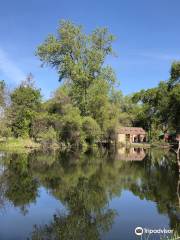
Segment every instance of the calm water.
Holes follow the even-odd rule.
[[[137,237],[134,233],[134,229],[138,226],[151,229],[173,229],[177,232],[180,231],[180,201],[178,187],[179,178],[177,161],[174,153],[160,150],[146,151],[142,149],[124,149],[122,148],[117,151],[108,152],[104,150],[95,150],[84,154],[77,152],[45,153],[35,152],[28,154],[12,154],[5,152],[0,152],[0,240],[23,240],[27,239],[40,240],[58,239],[63,240],[84,240],[105,239],[120,240],[147,239],[147,236]],[[148,239],[160,239],[160,235],[154,233]]]

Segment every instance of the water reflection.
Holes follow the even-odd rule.
[[[146,154],[146,152],[147,150],[143,148],[128,148],[122,147],[117,150],[117,154],[116,158],[119,160],[132,161],[141,161],[145,158]]]
[[[5,154],[1,156],[0,188],[0,208],[3,209],[7,202],[20,209],[22,215],[28,215],[30,210],[30,204],[36,204],[37,197],[42,198],[39,195],[39,188],[44,187],[50,195],[60,201],[66,207],[66,212],[62,212],[61,209],[54,212],[54,217],[50,216],[48,224],[42,224],[33,219],[34,226],[30,238],[35,240],[40,239],[102,239],[105,233],[110,232],[113,240],[113,232],[112,227],[116,223],[117,215],[122,215],[109,203],[114,199],[120,199],[125,189],[137,196],[142,200],[149,200],[156,203],[157,210],[159,215],[165,215],[169,221],[169,227],[179,232],[180,230],[179,218],[180,218],[178,193],[178,184],[179,178],[178,171],[178,167],[175,154],[167,151],[158,150],[130,149],[122,149],[109,152],[97,149],[84,154],[79,152],[59,152],[47,153],[35,152],[28,154]],[[28,237],[29,232],[27,232],[23,239]],[[131,213],[127,212],[129,218]],[[121,225],[121,221],[117,224]],[[9,213],[7,208],[7,215]]]

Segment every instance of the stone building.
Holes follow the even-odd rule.
[[[117,137],[117,143],[124,143],[122,144],[130,143],[128,144],[135,143],[142,143],[147,141],[147,134],[143,128],[137,127],[121,127],[116,130]]]

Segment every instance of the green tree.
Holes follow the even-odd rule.
[[[96,121],[93,118],[89,117],[84,117],[82,121],[82,129],[85,134],[85,139],[87,143],[92,144],[96,142],[98,139],[99,141],[101,131],[99,126]]]
[[[170,74],[170,78],[168,82],[169,89],[169,106],[171,110],[169,113],[170,115],[170,120],[171,122],[173,127],[179,132],[180,132],[180,61],[177,61],[172,64]]]
[[[28,80],[24,82],[12,92],[10,96],[11,100],[11,105],[9,111],[9,115],[10,125],[12,129],[13,133],[15,137],[28,137],[30,133],[30,128],[34,117],[36,112],[39,111],[40,106],[41,102],[41,97],[40,90],[36,89]]]
[[[28,210],[28,205],[33,202],[35,202],[36,198],[38,194],[38,181],[32,176],[32,172],[30,168],[30,160],[28,155],[26,154],[17,154],[15,153],[11,155],[11,160],[9,161],[9,165],[7,171],[5,180],[6,186],[5,196],[15,207],[19,207],[24,215],[27,214]],[[8,157],[10,157],[9,154]]]
[[[82,26],[77,26],[72,23],[68,21],[61,21],[58,30],[57,36],[51,35],[47,38],[43,44],[39,46],[36,53],[40,58],[42,62],[56,68],[58,72],[60,81],[65,80],[69,83],[70,91],[70,95],[74,105],[78,107],[83,115],[89,115],[88,106],[89,96],[90,98],[88,90],[96,81],[103,80],[109,84],[114,84],[115,78],[112,68],[108,66],[104,66],[104,63],[107,56],[112,53],[112,44],[114,37],[110,34],[106,28],[99,28],[94,31],[90,35],[86,35],[82,30]]]
[[[170,93],[169,98],[169,109],[171,109],[171,111],[169,112],[170,118],[169,116],[171,124],[173,128],[180,132],[180,84],[179,84],[175,87],[174,87]]]
[[[152,134],[152,124],[154,120],[156,113],[156,109],[155,107],[157,103],[156,99],[157,93],[157,89],[155,88],[151,88],[153,89],[143,90],[142,90],[134,95],[132,98],[134,102],[140,104],[141,106],[141,107],[137,113],[136,126],[140,125],[142,127],[149,131],[149,137],[151,140]]]
[[[170,78],[168,83],[170,88],[179,83],[180,83],[180,61],[176,61],[172,64],[170,72]]]
[[[80,115],[79,109],[74,107],[71,105],[67,105],[66,108],[67,113],[64,115],[63,115],[61,120],[62,122],[62,126],[59,132],[59,134],[60,142],[64,142],[67,145],[79,147],[83,144],[84,140],[82,132],[82,118]]]
[[[41,143],[43,147],[47,148],[52,146],[53,145],[57,145],[57,132],[53,129],[55,128],[51,127],[46,130],[40,133],[39,133],[38,137],[40,138],[40,143]]]
[[[158,136],[158,130],[164,131],[171,130],[180,131],[180,104],[179,106],[180,100],[180,62],[174,62],[171,67],[170,77],[168,81],[161,81],[157,87],[146,90],[142,90],[139,92],[133,95],[132,100],[137,103],[138,103],[140,107],[140,111],[137,112],[136,119],[136,124],[139,124],[149,131],[156,139]]]
[[[41,133],[46,131],[48,128],[50,124],[49,125],[50,118],[51,116],[46,112],[40,112],[35,114],[32,120],[30,132],[30,136],[36,140],[34,141],[38,141],[38,139]]]

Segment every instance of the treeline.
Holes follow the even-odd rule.
[[[114,91],[109,95],[110,92],[104,93],[102,88],[98,88],[91,92],[95,95],[88,102],[89,106],[94,100],[94,108],[87,107],[89,114],[82,114],[81,110],[74,102],[71,97],[69,84],[64,84],[55,91],[52,97],[48,101],[43,101],[40,90],[36,88],[33,82],[32,76],[30,74],[20,85],[7,95],[6,87],[4,82],[1,82],[1,108],[0,131],[0,136],[8,139],[9,137],[20,138],[32,138],[35,142],[39,142],[46,146],[54,144],[60,144],[79,147],[88,144],[92,145],[105,139],[105,140],[109,141],[115,137],[115,130],[119,123],[123,125],[131,125],[133,118],[131,114],[127,113],[127,109],[131,98],[125,97],[119,92]],[[100,92],[95,94],[96,90]]]
[[[132,97],[133,102],[140,104],[141,107],[137,117],[138,121],[137,124],[143,127],[150,132],[150,138],[157,140],[160,135],[166,133],[172,134],[171,133],[175,135],[180,134],[180,61],[172,64],[170,72],[170,78],[166,81],[161,81],[157,87],[146,90],[142,90],[139,92],[134,94]]]
[[[114,89],[117,82],[113,69],[105,64],[107,56],[113,54],[112,45],[114,38],[105,28],[101,29],[97,29],[88,35],[84,33],[81,26],[75,26],[70,22],[62,21],[59,26],[57,36],[50,35],[43,44],[39,46],[36,52],[43,64],[47,64],[56,69],[59,75],[59,81],[61,81],[61,85],[55,92],[52,98],[44,103],[41,96],[40,90],[35,88],[31,75],[14,90],[9,95],[9,102],[4,109],[4,116],[1,122],[4,126],[0,129],[2,137],[11,135],[17,138],[22,137],[32,137],[35,141],[56,142],[71,145],[79,146],[87,143],[92,144],[103,139],[109,139],[114,137],[114,131],[119,122],[123,125],[131,125],[133,118],[130,112],[133,108],[129,105],[130,98],[124,97],[121,92]],[[3,81],[1,84],[2,107],[4,103],[3,97],[5,94],[5,85]],[[127,113],[127,108],[130,109]]]
[[[177,62],[172,65],[170,79],[164,82],[160,82],[159,86],[155,88],[147,90],[143,90],[131,96],[123,96],[122,92],[116,89],[118,83],[113,69],[105,64],[106,58],[110,55],[114,54],[112,47],[114,36],[110,34],[106,28],[99,28],[88,35],[84,33],[81,26],[77,26],[68,21],[61,21],[56,36],[50,35],[37,49],[36,54],[41,60],[43,65],[48,65],[57,70],[59,76],[60,86],[48,101],[43,101],[40,90],[36,88],[31,74],[18,86],[12,91],[7,91],[7,87],[4,81],[0,81],[0,104],[1,108],[0,131],[0,137],[30,138],[45,145],[60,144],[68,146],[82,146],[88,144],[93,144],[103,140],[110,141],[115,139],[115,131],[118,126],[140,126],[151,132],[152,138],[157,138],[158,131],[170,128],[177,131],[180,121],[180,87],[179,83],[180,75],[180,62]]]

